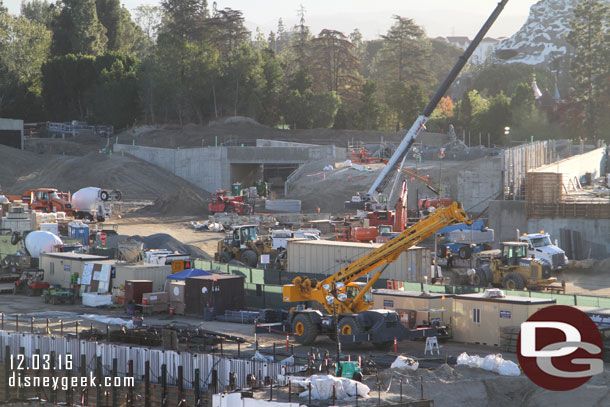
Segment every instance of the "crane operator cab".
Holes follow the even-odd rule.
[[[353,301],[353,299],[357,297],[360,293],[366,284],[366,283],[357,282],[353,282],[348,284],[345,288],[345,292],[347,299]],[[366,304],[369,309],[373,307],[374,300],[373,299],[372,291],[368,290],[364,295],[362,301]]]
[[[501,260],[503,266],[519,266],[520,259],[527,258],[527,243],[517,242],[502,242],[502,256]]]
[[[254,225],[247,225],[245,226],[239,226],[234,228],[233,231],[232,246],[238,248],[243,248],[247,242],[256,241],[258,237],[257,234],[257,227]]]

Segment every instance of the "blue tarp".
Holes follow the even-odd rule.
[[[192,269],[186,269],[177,273],[168,276],[167,279],[172,280],[176,280],[183,281],[187,278],[191,277],[204,276],[205,276],[213,274],[209,272],[204,270],[198,269],[194,269],[190,268]]]

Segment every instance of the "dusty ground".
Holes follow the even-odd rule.
[[[159,233],[166,233],[185,244],[192,245],[200,248],[213,258],[217,245],[217,241],[224,238],[224,233],[217,233],[201,231],[197,231],[188,226],[188,222],[202,220],[202,217],[172,217],[164,218],[148,217],[144,218],[138,217],[130,217],[119,219],[115,222],[119,225],[119,234],[124,235],[134,235],[147,236]]]
[[[397,353],[420,359],[420,367],[415,373],[387,368],[397,354],[385,354],[365,347],[358,351],[343,351],[355,359],[359,354],[363,359],[370,358],[376,361],[380,370],[378,375],[365,376],[364,383],[371,388],[370,396],[358,400],[359,405],[373,406],[378,404],[378,396],[382,403],[400,401],[401,379],[403,400],[418,400],[421,396],[423,383],[423,397],[434,400],[435,406],[450,407],[521,406],[527,407],[550,406],[607,406],[610,393],[610,365],[606,364],[604,374],[596,376],[580,388],[566,392],[552,392],[541,389],[524,376],[514,377],[505,377],[478,369],[455,365],[455,358],[461,353],[484,355],[499,353],[497,348],[451,342],[441,343],[441,355],[423,355],[424,343],[420,341],[404,341],[399,344]],[[43,299],[21,296],[5,295],[0,297],[0,309],[4,314],[4,329],[11,331],[16,330],[16,319],[14,313],[19,312],[19,332],[31,332],[31,318],[35,317],[33,326],[34,332],[45,333],[49,317],[49,329],[58,335],[62,319],[64,323],[64,333],[74,334],[75,322],[79,321],[79,330],[89,329],[91,322],[78,315],[85,313],[102,313],[118,317],[124,317],[124,311],[120,308],[109,310],[93,310],[77,306],[44,304]],[[220,322],[202,322],[199,318],[158,314],[153,317],[145,317],[146,324],[163,325],[173,322],[188,323],[195,327],[202,325],[205,329],[241,336],[249,342],[240,347],[240,357],[250,357],[255,352],[253,326]],[[276,359],[280,360],[288,356],[285,347],[285,336],[277,335],[257,335],[260,351],[269,355],[273,354],[273,344],[276,344]],[[335,343],[325,338],[319,338],[313,347],[294,346],[294,355],[303,356],[312,351],[317,355],[323,354],[327,348],[332,356],[335,350]],[[274,388],[273,400],[288,401],[287,388]],[[236,355],[237,345],[225,343],[223,347],[225,354]],[[269,391],[257,391],[256,398],[269,399]],[[318,356],[315,365],[320,375],[325,373]],[[516,361],[516,354],[503,353],[505,359]],[[338,401],[336,405],[355,405],[353,401]],[[94,327],[104,332],[106,328],[103,324],[93,323]],[[328,406],[329,400],[312,403],[318,406]],[[306,398],[300,399],[293,393],[292,401],[308,402]]]

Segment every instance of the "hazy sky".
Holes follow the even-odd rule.
[[[297,20],[296,14],[300,4],[305,5],[307,23],[315,34],[324,28],[332,28],[348,33],[358,26],[366,39],[372,39],[385,32],[392,22],[391,16],[395,14],[412,18],[426,29],[428,36],[466,35],[473,37],[499,1],[497,0],[364,0],[217,0],[219,8],[229,7],[243,11],[249,29],[254,30],[259,27],[266,33],[276,28],[278,18],[283,18],[285,26],[289,27],[295,24]],[[537,0],[510,0],[488,35],[495,37],[509,36],[515,33],[523,24],[528,16],[530,7]],[[141,4],[158,5],[160,0],[122,0],[123,5],[131,10]],[[18,13],[21,0],[4,0],[4,4],[14,13]],[[209,0],[210,6],[213,0]]]

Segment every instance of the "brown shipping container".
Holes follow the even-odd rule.
[[[214,315],[224,315],[225,310],[239,310],[244,308],[244,277],[233,275],[212,275],[208,276],[190,277],[186,279],[185,290],[185,314],[203,316],[205,308],[214,307]]]
[[[345,242],[322,240],[299,240],[287,242],[287,271],[294,273],[311,273],[329,275],[337,272],[381,245],[368,243]],[[388,266],[382,275],[382,279],[412,282],[422,282],[424,276],[431,277],[431,249],[420,247],[412,247],[400,255],[396,261]]]
[[[127,280],[125,283],[125,302],[129,303],[132,299],[135,304],[141,304],[143,293],[149,293],[153,291],[153,282],[150,280]]]

